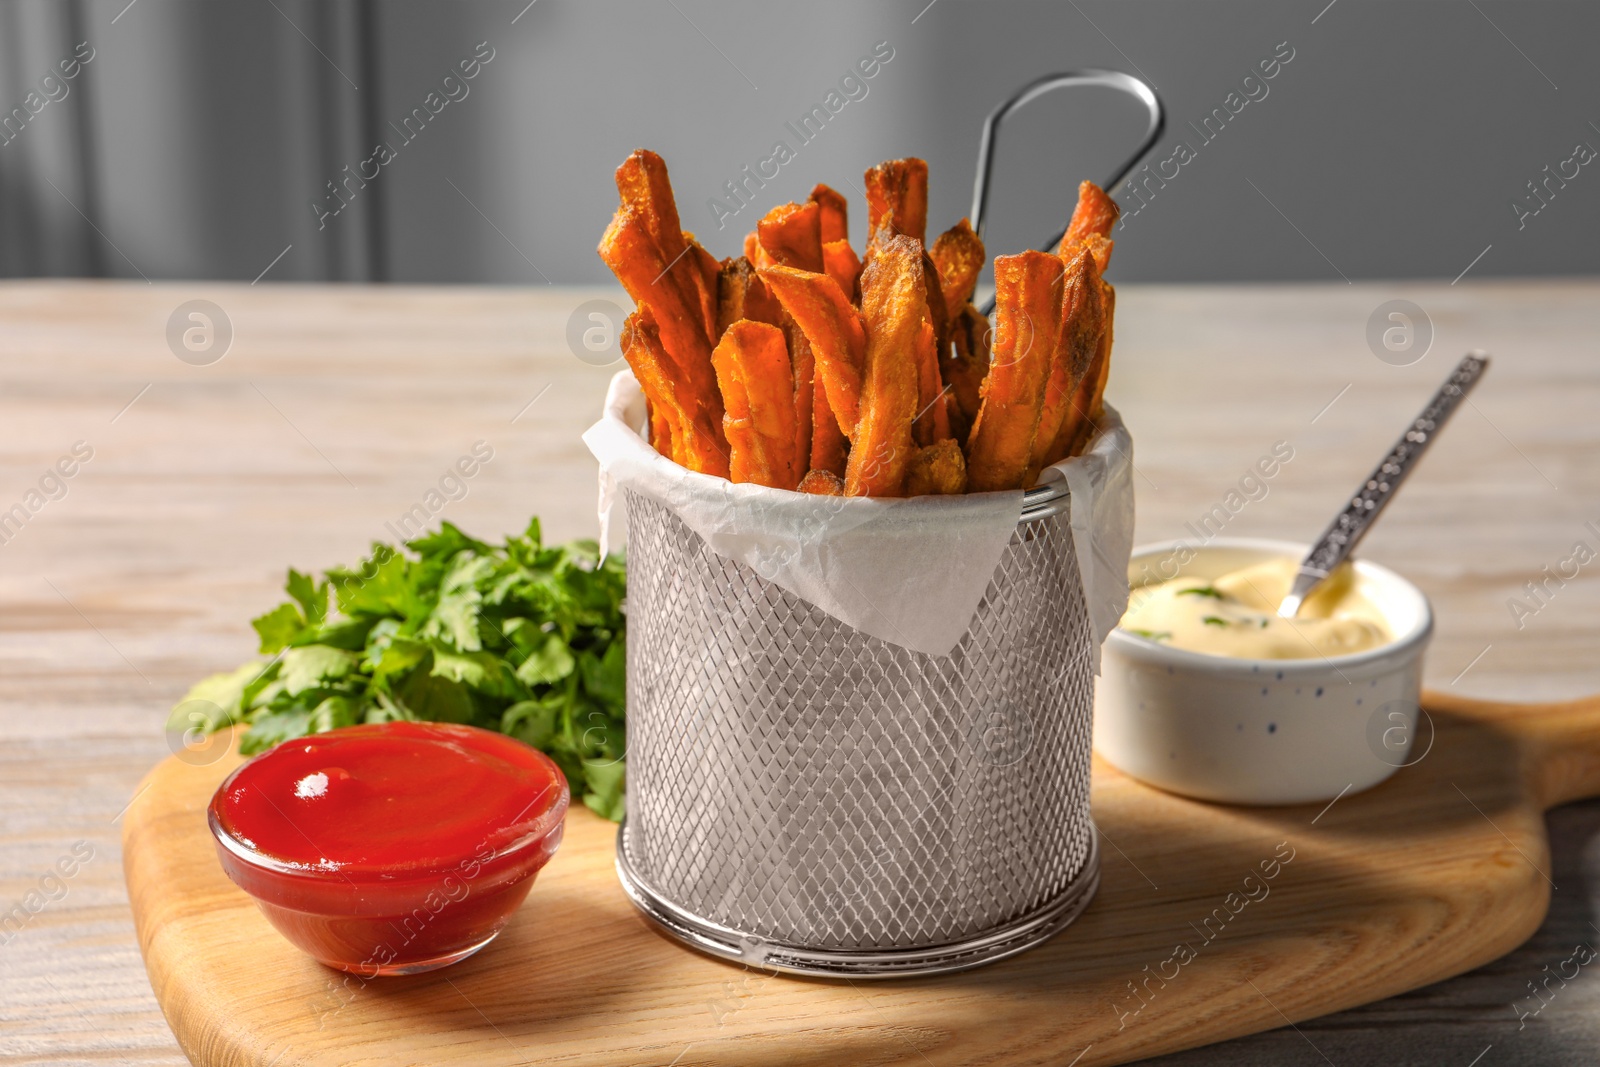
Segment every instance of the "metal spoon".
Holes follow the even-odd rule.
[[[1279,617],[1294,618],[1311,592],[1349,556],[1429,446],[1437,434],[1488,366],[1488,355],[1474,351],[1465,357],[1349,501],[1341,513],[1332,521],[1304,559],[1289,591],[1276,612]]]

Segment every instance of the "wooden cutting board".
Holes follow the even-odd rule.
[[[476,957],[432,974],[361,982],[317,965],[284,942],[220,871],[203,815],[212,791],[239,760],[233,752],[204,767],[169,759],[150,773],[124,819],[124,870],[150,981],[174,1032],[191,1061],[204,1067],[334,1064],[794,1065],[799,1064],[1116,1064],[1235,1037],[1372,1001],[1467,971],[1512,950],[1540,926],[1552,889],[1543,811],[1600,792],[1600,698],[1555,705],[1504,706],[1431,693],[1425,700],[1434,735],[1427,755],[1375,789],[1322,805],[1268,809],[1217,806],[1163,794],[1096,762],[1093,812],[1103,832],[1103,883],[1089,911],[1056,939],[1017,958],[964,974],[921,980],[835,982],[778,977],[700,956],[656,934],[634,913],[612,873],[615,827],[580,809],[569,817],[565,844],[504,934]]]

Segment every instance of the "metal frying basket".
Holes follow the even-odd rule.
[[[1058,483],[1033,492],[967,632],[949,657],[924,655],[862,634],[711,549],[664,505],[629,492],[628,817],[619,832],[617,865],[624,887],[641,910],[673,936],[705,951],[771,969],[826,975],[926,974],[960,969],[1014,954],[1053,934],[1083,910],[1099,882],[1096,837],[1089,810],[1093,670],[1090,627],[1066,511],[1066,489]]]
[[[666,933],[699,950],[767,969],[819,976],[889,977],[957,971],[1016,954],[1060,931],[1087,906],[1100,881],[1097,834],[1089,812],[1094,642],[1070,526],[1066,484],[1055,482],[1027,491],[1019,521],[965,635],[948,657],[929,656],[861,633],[710,548],[665,505],[628,491],[627,817],[618,833],[617,870],[633,903]],[[977,201],[981,207],[994,131],[1006,112],[1049,88],[1085,82],[1127,89],[1132,81],[1153,104],[1152,130],[1138,152],[1142,156],[1160,129],[1160,106],[1145,84],[1111,71],[1048,77],[1025,88],[989,117],[981,153]]]

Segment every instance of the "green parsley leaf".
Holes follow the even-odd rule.
[[[279,677],[287,694],[293,696],[310,689],[323,687],[324,683],[344,679],[357,669],[359,660],[352,652],[321,645],[311,645],[288,649],[282,656],[282,667]]]
[[[545,546],[537,518],[497,546],[469,536],[450,523],[399,547],[376,543],[362,563],[328,570],[322,580],[290,569],[285,587],[290,599],[252,622],[271,661],[257,661],[198,683],[171,713],[172,729],[208,731],[242,723],[241,751],[252,755],[285,740],[343,726],[415,719],[467,723],[504,732],[548,752],[567,775],[573,796],[607,818],[621,819],[625,789],[625,564],[616,554],[601,560],[594,541]]]
[[[286,590],[295,601],[299,603],[306,622],[312,625],[320,624],[326,616],[328,597],[328,582],[317,585],[312,577],[298,572],[291,568],[288,573]]]
[[[584,760],[585,778],[588,788],[582,797],[583,803],[602,817],[619,822],[624,814],[625,786],[625,765],[622,759],[608,760]]]
[[[286,602],[269,612],[252,620],[252,626],[260,637],[259,651],[264,654],[274,654],[288,645],[308,629],[299,609],[292,603]]]
[[[1223,593],[1210,585],[1206,585],[1186,589],[1178,590],[1176,595],[1196,595],[1220,600],[1225,598]]]
[[[517,677],[530,687],[558,682],[572,674],[576,667],[576,662],[567,643],[558,634],[550,633],[535,649],[531,650],[516,670]]]
[[[261,664],[249,662],[233,671],[213,675],[195,684],[172,710],[166,727],[170,730],[198,729],[206,733],[232,725],[242,720],[245,705],[244,694],[249,684],[261,674]]]
[[[252,719],[250,728],[243,736],[240,743],[240,753],[247,756],[258,754],[284,741],[312,733],[311,724],[311,711],[296,708],[287,711],[262,714]]]

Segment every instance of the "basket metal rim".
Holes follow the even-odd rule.
[[[1026,914],[972,936],[955,941],[893,949],[820,949],[764,938],[714,922],[678,906],[651,885],[633,864],[626,848],[626,817],[617,830],[615,870],[627,896],[644,918],[668,936],[703,953],[767,971],[808,977],[881,979],[928,976],[961,972],[1017,955],[1045,941],[1070,925],[1093,901],[1100,883],[1099,834],[1091,818],[1089,847],[1078,873],[1055,897]]]
[[[1070,489],[1065,479],[1058,477],[1052,480],[1035,486],[1024,491],[1023,506],[1018,521],[1019,525],[1067,513],[1070,506]]]

